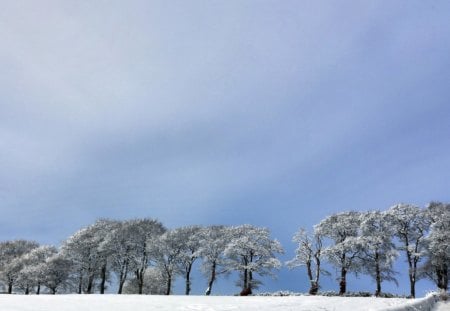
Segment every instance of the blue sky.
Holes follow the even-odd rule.
[[[0,12],[0,230],[0,239],[26,238],[56,244],[78,229],[100,217],[119,218],[154,217],[170,227],[192,224],[251,224],[269,227],[286,248],[286,260],[293,255],[292,235],[301,226],[309,228],[331,213],[347,210],[385,209],[401,201],[423,206],[431,200],[450,201],[450,57],[450,1],[168,1],[100,1],[3,1]],[[303,290],[302,272],[287,273],[283,270],[278,281],[267,287]]]

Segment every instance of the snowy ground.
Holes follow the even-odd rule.
[[[373,298],[301,296],[291,297],[249,297],[215,296],[208,297],[202,296],[154,296],[116,295],[42,295],[38,296],[10,295],[0,295],[0,311],[7,311],[97,311],[123,311],[128,310],[135,311],[152,310],[165,311],[188,310],[202,310],[206,311],[229,310],[286,311],[292,310],[325,311],[332,310],[336,311],[343,310],[359,311],[382,310],[399,307],[410,304],[411,300],[392,298],[393,299]]]
[[[434,311],[450,311],[450,301],[445,301],[447,302],[440,301],[442,302],[438,302],[433,310]]]

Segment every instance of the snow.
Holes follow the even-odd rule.
[[[190,310],[216,311],[241,310],[275,311],[304,310],[312,311],[343,310],[361,311],[390,309],[401,310],[403,306],[411,305],[413,301],[399,298],[347,297],[301,296],[279,297],[262,297],[258,296],[250,297],[226,296],[166,296],[112,295],[32,295],[28,296],[20,295],[0,295],[0,310],[5,311],[80,311],[121,311],[130,310],[134,311],[153,310],[163,311]],[[425,299],[417,299],[413,302],[419,302]]]
[[[443,302],[445,301],[441,301],[436,304],[434,309],[432,310],[435,311],[450,311],[450,303],[449,301]]]

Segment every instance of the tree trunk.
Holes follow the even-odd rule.
[[[168,275],[167,284],[166,293],[164,294],[169,295],[170,295],[171,289],[172,276],[170,274]]]
[[[413,275],[411,274],[409,275],[410,283],[410,294],[411,298],[415,298],[415,280]]]
[[[142,269],[137,269],[135,273],[137,281],[138,281],[138,294],[143,294],[144,276],[144,270]]]
[[[379,256],[378,252],[376,252],[375,255],[376,280],[376,289],[375,296],[378,297],[381,295],[381,273],[380,269]]]
[[[341,268],[341,276],[339,286],[339,295],[344,295],[346,292],[346,277],[347,271],[345,267]]]
[[[248,273],[249,275],[248,290],[248,294],[250,295],[252,294],[253,280],[253,275],[251,269]]]
[[[82,287],[83,279],[82,272],[80,272],[80,274],[78,286],[78,294],[82,294]]]
[[[29,295],[29,287],[27,284],[25,291],[25,295]]]
[[[54,295],[56,294],[56,288],[50,288],[51,290],[51,294]]]
[[[119,283],[118,294],[122,294],[124,284],[126,280],[128,272],[128,260],[126,260],[122,263],[125,265],[121,268],[119,279]]]
[[[315,276],[314,280],[311,281],[311,287],[309,293],[311,295],[315,295],[318,293],[319,287],[320,269],[321,262],[320,261],[320,253],[316,253],[314,257],[315,257],[316,267]]]
[[[248,286],[248,270],[246,269],[244,269],[244,273],[243,286],[243,290],[247,290]]]
[[[106,276],[107,264],[105,263],[102,268],[101,271],[101,277],[100,290],[100,294],[104,294],[105,290]]]
[[[436,284],[438,288],[439,289],[445,292],[447,291],[448,287],[448,270],[447,265],[443,264],[440,266],[436,266],[435,270],[436,276]]]
[[[10,282],[8,284],[8,294],[12,294],[13,284],[14,283]]]
[[[405,246],[407,258],[409,269],[408,273],[409,277],[410,285],[410,294],[411,298],[415,298],[415,276],[416,270],[415,272],[415,267],[413,267],[413,258],[411,253],[409,249],[409,241],[408,237],[405,237]]]
[[[211,275],[208,283],[208,287],[205,294],[209,296],[210,295],[212,290],[212,286],[215,280],[216,276],[216,262],[214,261],[212,266]]]
[[[92,292],[93,284],[94,280],[94,276],[92,275],[91,275],[88,280],[88,283],[86,291],[87,294],[91,294]]]
[[[192,264],[189,264],[186,270],[186,278],[185,291],[185,295],[189,295],[191,290],[190,275],[192,267]]]
[[[36,291],[36,295],[39,295],[40,294],[40,290],[41,286],[40,283],[38,283]]]
[[[446,292],[448,288],[448,274],[449,276],[448,270],[448,266],[445,264],[444,263],[443,270],[443,274],[442,289]]]

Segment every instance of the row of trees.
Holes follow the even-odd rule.
[[[319,288],[319,281],[321,274],[328,273],[323,269],[322,261],[326,260],[339,270],[339,294],[346,293],[347,277],[348,272],[368,274],[376,281],[376,295],[380,296],[382,282],[387,281],[397,282],[393,266],[398,257],[400,252],[404,252],[408,268],[408,274],[410,286],[410,296],[415,297],[415,290],[416,282],[420,279],[426,277],[434,281],[439,289],[446,291],[448,287],[450,256],[450,204],[432,202],[425,209],[409,204],[400,204],[392,207],[386,211],[358,212],[345,212],[332,215],[326,218],[314,227],[313,233],[309,234],[305,229],[300,229],[293,239],[298,245],[295,257],[287,263],[289,267],[306,266],[307,272],[310,282],[310,294],[316,294]]]
[[[158,294],[170,294],[175,279],[181,276],[185,282],[185,294],[190,295],[192,267],[196,261],[201,261],[201,269],[207,281],[206,295],[209,295],[218,276],[236,271],[240,275],[237,284],[242,288],[241,295],[250,294],[260,283],[254,275],[273,275],[273,270],[282,266],[276,255],[284,252],[278,240],[271,239],[269,229],[246,225],[228,227],[222,226],[189,226],[168,230],[158,221],[151,219],[138,219],[123,221],[101,219],[91,225],[81,229],[62,243],[59,249],[52,246],[39,246],[37,242],[21,240],[0,242],[0,280],[8,293],[16,291],[40,293],[42,286],[54,294],[58,291],[84,293],[104,293],[108,285],[116,282],[117,293]],[[411,297],[415,297],[415,284],[420,279],[426,277],[434,281],[439,289],[447,290],[448,284],[450,257],[450,204],[432,202],[425,208],[407,204],[399,204],[386,211],[358,212],[344,212],[328,216],[315,226],[312,234],[301,228],[293,238],[298,245],[295,257],[286,264],[291,268],[305,265],[310,284],[310,294],[317,294],[321,275],[329,274],[323,267],[323,261],[333,265],[338,270],[339,294],[346,294],[348,273],[363,273],[373,278],[376,284],[376,296],[382,294],[382,283],[388,281],[397,282],[394,264],[403,251],[407,263]]]
[[[278,268],[282,265],[275,255],[284,252],[279,242],[270,238],[269,229],[246,225],[229,227],[221,226],[202,227],[198,226],[189,226],[168,230],[158,221],[151,219],[138,219],[126,221],[118,221],[102,219],[87,227],[80,230],[66,240],[59,249],[51,246],[39,246],[37,242],[21,240],[9,241],[0,243],[0,278],[9,294],[16,290],[27,294],[33,291],[39,295],[42,285],[54,294],[58,291],[84,293],[105,292],[107,285],[116,279],[117,285],[117,293],[158,294],[170,294],[176,277],[182,276],[185,281],[185,294],[189,295],[191,288],[191,274],[194,261],[201,259],[201,268],[207,279],[207,296],[211,293],[213,285],[219,275],[237,271],[240,277],[237,283],[242,289],[242,294],[250,294],[259,283],[254,274],[264,275],[272,273],[272,269]]]

